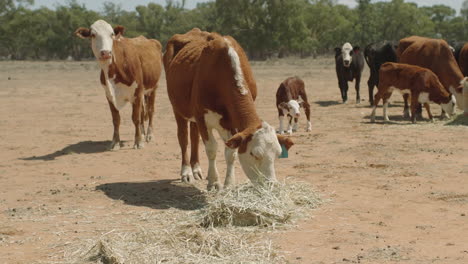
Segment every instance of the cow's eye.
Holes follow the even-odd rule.
[[[91,35],[91,38],[95,38],[96,36],[93,32]]]
[[[250,155],[256,159],[256,160],[260,160],[262,158],[260,157],[259,157],[253,154],[252,150],[250,153]]]

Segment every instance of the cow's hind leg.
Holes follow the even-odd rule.
[[[193,178],[196,180],[201,180],[202,178],[202,171],[199,162],[199,141],[200,137],[198,127],[196,123],[194,122],[190,122],[190,134],[191,152],[190,163],[192,170]]]
[[[156,88],[154,88],[154,89],[147,97],[146,107],[147,111],[148,125],[146,136],[146,141],[149,142],[153,139],[153,118],[155,106],[155,104]]]
[[[388,101],[391,96],[391,93],[388,93],[384,94],[382,98],[383,98],[383,114],[384,122],[386,122],[390,121],[388,115]]]
[[[310,118],[310,104],[306,101],[307,102],[303,102],[304,110],[307,120],[307,126],[306,130],[307,132],[311,131],[312,128]]]
[[[120,126],[120,114],[113,104],[113,103],[108,100],[108,103],[111,111],[113,123],[114,130],[113,133],[113,138],[111,143],[109,147],[110,150],[119,150],[121,146],[123,148],[123,144],[120,140],[119,128]]]
[[[403,116],[405,118],[410,118],[409,103],[408,104],[409,98],[409,94],[403,94],[404,103],[404,107]]]
[[[132,106],[132,119],[135,126],[135,136],[134,149],[140,149],[144,147],[144,144],[142,138],[141,128],[141,124],[144,120],[141,120],[141,115],[142,109],[144,102],[143,103],[144,98],[143,89],[142,87],[138,87],[135,92],[135,100]]]
[[[175,112],[175,116],[177,124],[177,134],[179,143],[181,150],[182,159],[181,170],[181,174],[180,172],[182,182],[191,182],[194,180],[191,166],[189,162],[188,151],[187,153],[188,141],[188,121],[176,113]]]
[[[374,105],[373,103],[373,109],[371,115],[371,122],[374,123],[375,121],[376,110],[379,102],[380,102],[381,97],[382,97],[379,91],[375,94],[375,99],[373,101]]]
[[[373,92],[375,84],[374,79],[375,78],[373,73],[371,71],[371,76],[369,78],[368,83],[367,81],[368,86],[369,102],[372,107],[374,104],[374,97]]]

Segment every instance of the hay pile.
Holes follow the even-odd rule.
[[[234,188],[225,190],[215,195],[208,198],[208,204],[201,212],[203,216],[202,226],[206,227],[229,226],[269,226],[273,227],[290,223],[293,218],[298,218],[303,216],[307,209],[312,209],[317,207],[321,202],[320,196],[311,191],[311,187],[304,183],[276,183],[267,187],[256,187],[250,184],[245,184],[239,185]]]
[[[108,264],[157,263],[284,263],[284,259],[275,251],[266,235],[272,229],[259,228],[253,226],[264,226],[273,227],[290,223],[292,219],[296,219],[307,214],[308,209],[317,207],[321,200],[308,186],[301,183],[286,184],[281,182],[266,188],[256,188],[249,184],[242,184],[230,189],[215,193],[204,193],[207,203],[204,208],[192,211],[186,211],[173,208],[163,211],[156,211],[140,217],[145,224],[136,232],[110,232],[96,239],[82,241],[67,248],[64,253],[64,263],[104,263]]]

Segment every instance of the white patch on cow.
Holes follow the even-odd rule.
[[[285,116],[283,115],[284,116],[279,116],[279,127],[278,132],[279,134],[283,134],[284,132],[284,122]]]
[[[412,92],[408,89],[401,89],[397,87],[393,86],[390,86],[388,90],[389,93],[391,93],[395,90],[399,91],[399,93],[403,95],[408,94],[409,94]]]
[[[307,122],[307,127],[306,131],[308,132],[312,130],[312,126],[310,121]]]
[[[383,114],[384,122],[385,122],[389,121],[388,114],[387,115],[388,102],[385,102],[383,105]]]
[[[222,115],[219,114],[215,112],[208,110],[207,111],[207,112],[204,116],[206,127],[209,129],[213,129],[217,130],[219,134],[224,141],[226,141],[230,138],[231,134],[229,130],[224,129],[220,124],[220,120],[222,119]]]
[[[278,141],[274,128],[265,122],[262,122],[262,127],[257,130],[253,135],[251,140],[247,143],[245,152],[238,154],[241,165],[247,177],[254,183],[262,185],[266,183],[276,181],[276,177],[274,165],[274,162],[281,152],[281,147]]]
[[[98,20],[91,25],[90,29],[93,36],[91,39],[91,44],[93,52],[95,56],[98,60],[101,65],[106,64],[110,64],[112,61],[112,56],[107,59],[101,59],[101,52],[108,52],[112,55],[114,35],[114,31],[110,24],[103,20]]]
[[[347,42],[343,45],[341,50],[342,52],[343,65],[346,67],[348,67],[351,65],[352,59],[351,52],[353,49],[353,48],[351,44]]]
[[[300,107],[299,103],[295,100],[290,100],[288,103],[288,104],[290,107],[290,109],[289,114],[294,117],[295,117],[300,114]]]
[[[231,43],[228,38],[224,38],[226,42],[227,42],[229,47],[228,51],[228,55],[230,58],[231,62],[231,66],[234,72],[234,77],[236,84],[237,88],[238,87],[241,94],[244,95],[248,94],[248,90],[245,87],[245,82],[241,66],[240,59],[237,53],[233,47]]]
[[[376,110],[377,106],[375,105],[374,104],[373,109],[371,115],[371,122],[374,123],[375,121]]]
[[[429,97],[429,93],[425,92],[421,92],[418,97],[418,102],[422,104],[427,103],[429,103],[430,102]]]
[[[119,111],[125,106],[127,102],[133,103],[135,99],[134,95],[137,85],[135,82],[130,86],[128,86],[122,83],[115,83],[114,79],[108,79],[106,76],[106,81],[107,85],[103,85],[104,91],[105,89],[106,96],[113,104]]]
[[[448,103],[444,104],[442,102],[441,107],[445,112],[448,118],[449,117],[452,115],[453,115],[455,109],[454,108],[454,107],[456,103],[456,99],[454,95],[451,95],[451,99]]]

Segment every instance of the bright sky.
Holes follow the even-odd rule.
[[[112,1],[108,0],[78,0],[79,3],[83,3],[87,8],[99,11],[101,10],[104,2],[112,2],[120,5],[125,10],[132,11],[136,6],[141,5],[146,5],[151,2],[155,2],[164,6],[166,4],[166,0],[116,0]],[[431,6],[437,4],[442,4],[447,5],[455,9],[458,13],[461,8],[463,0],[405,0],[405,2],[413,2],[418,4],[418,6]],[[47,7],[53,9],[60,4],[64,4],[65,1],[53,0],[35,0],[35,4],[34,7],[46,6]],[[207,2],[207,0],[186,0],[186,8],[194,8],[198,2]],[[356,0],[338,0],[338,3],[347,5],[351,7],[356,6]],[[381,1],[392,1],[390,0],[372,0],[372,2]]]

